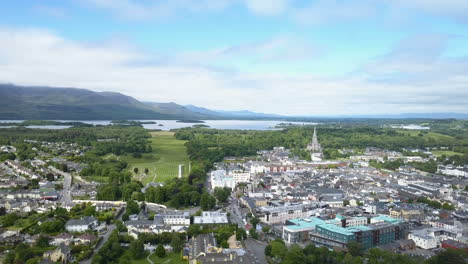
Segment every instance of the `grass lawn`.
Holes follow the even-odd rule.
[[[165,258],[160,258],[155,255],[156,254],[151,255],[150,259],[156,264],[163,264],[161,263],[168,264],[186,264],[189,262],[186,260],[182,260],[181,257],[180,253],[173,254],[167,255]]]
[[[454,152],[454,151],[438,150],[434,150],[436,151],[431,151],[434,155],[438,157],[443,155],[450,156],[459,155],[463,155],[463,153]]]
[[[154,254],[152,254],[150,258],[154,263],[155,264],[186,264],[189,262],[186,260],[182,260],[181,257],[180,253],[176,253],[178,254],[170,254],[168,255],[164,258],[160,258],[158,257]],[[132,264],[149,264],[146,257],[145,258],[138,260],[132,260]]]
[[[178,168],[179,164],[184,164],[183,176],[187,176],[189,167],[189,159],[186,153],[186,149],[184,145],[186,141],[178,140],[174,137],[174,132],[162,131],[157,132],[151,132],[152,137],[151,139],[152,153],[144,153],[141,158],[135,158],[130,155],[120,157],[129,164],[129,169],[137,179],[141,180],[145,184],[151,182],[164,182],[171,178],[178,177]],[[147,176],[143,173],[145,168],[149,169],[149,172]],[[134,168],[139,168],[139,174],[134,174]]]

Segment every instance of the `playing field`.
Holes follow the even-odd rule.
[[[189,159],[186,153],[186,149],[184,145],[186,141],[178,140],[175,137],[173,132],[160,131],[162,132],[151,132],[152,137],[151,139],[152,153],[143,154],[141,158],[135,158],[130,155],[122,157],[129,164],[129,168],[134,175],[134,177],[140,180],[145,184],[151,182],[164,182],[171,178],[178,177],[178,168],[179,164],[184,164],[183,176],[188,175],[189,165]],[[144,172],[146,167],[150,172],[145,176]],[[134,174],[134,168],[138,168],[139,172]]]

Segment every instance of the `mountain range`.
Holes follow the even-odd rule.
[[[191,105],[184,106],[174,103],[141,102],[133,98],[120,93],[110,92],[96,92],[84,89],[70,88],[62,88],[35,86],[20,86],[9,84],[0,84],[0,120],[37,120],[41,119],[54,120],[96,120],[147,119],[253,119],[265,118],[269,119],[281,116],[278,115],[272,115],[247,111],[217,111]]]
[[[125,119],[146,120],[164,119],[168,120],[185,119],[237,119],[292,120],[304,120],[311,119],[315,120],[337,118],[390,118],[395,119],[418,118],[449,118],[468,119],[468,114],[460,113],[413,113],[386,115],[333,116],[303,116],[297,117],[260,113],[245,110],[241,111],[234,111],[214,110],[192,105],[182,105],[174,103],[146,102],[139,101],[129,96],[114,92],[96,92],[85,89],[71,88],[62,88],[38,86],[21,86],[10,84],[0,84],[0,120],[121,120]]]

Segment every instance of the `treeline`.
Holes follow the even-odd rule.
[[[325,247],[317,247],[313,244],[309,244],[303,249],[297,245],[287,248],[281,239],[276,239],[269,244],[265,249],[265,254],[271,259],[273,263],[288,264],[295,264],[299,263],[308,264],[360,264],[369,263],[392,264],[396,263],[403,264],[462,264],[466,263],[465,259],[468,255],[465,251],[449,249],[445,251],[441,251],[436,255],[426,260],[421,257],[415,257],[407,255],[394,253],[376,248],[365,251],[359,243],[350,243],[348,252],[332,251]]]
[[[227,156],[242,156],[255,155],[258,150],[267,149],[271,149],[275,146],[282,146],[294,150],[303,150],[311,140],[313,129],[310,127],[293,127],[278,131],[258,131],[202,129],[184,128],[177,131],[176,136],[178,139],[189,140],[187,144],[188,152],[191,158],[195,160],[200,159],[206,159],[210,161],[218,161]],[[449,147],[451,148],[468,146],[468,140],[461,141],[454,138],[436,134],[427,133],[420,136],[414,133],[408,133],[389,128],[359,127],[355,128],[317,128],[319,140],[326,153],[328,149],[339,149],[343,148],[364,149],[371,146],[386,149],[399,151],[404,148]],[[324,153],[330,156],[339,154]]]

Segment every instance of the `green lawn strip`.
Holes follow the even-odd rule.
[[[463,153],[454,152],[454,151],[438,150],[434,150],[436,151],[431,151],[434,155],[438,157],[444,155],[448,156],[461,155],[462,157]]]
[[[130,155],[120,157],[129,164],[129,169],[133,174],[135,178],[140,180],[145,184],[153,181],[155,175],[157,175],[155,182],[164,182],[170,179],[178,176],[178,164],[184,164],[184,170],[183,174],[185,177],[188,173],[189,159],[186,153],[186,149],[184,145],[186,141],[178,140],[175,138],[172,132],[153,132],[151,140],[152,153],[143,154],[141,158],[135,158]],[[144,174],[145,167],[149,170],[148,175]],[[138,168],[139,172],[134,174],[134,168]]]

